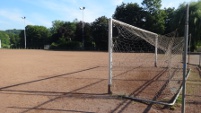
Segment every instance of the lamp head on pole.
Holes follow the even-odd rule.
[[[21,17],[22,19],[26,19],[26,17]]]
[[[86,8],[84,7],[80,7],[80,10],[84,10]]]

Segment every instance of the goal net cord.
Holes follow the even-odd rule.
[[[179,44],[183,44],[181,42],[185,41],[183,37],[176,37],[176,31],[170,33],[165,35],[160,35],[147,30],[142,29],[128,24],[114,19],[112,19],[112,21],[115,27],[117,27],[119,33],[121,33],[124,38],[136,38],[136,40],[140,38],[144,40],[154,46],[156,45],[156,38],[157,40],[157,47],[162,50],[167,52],[168,48],[172,47],[172,50],[176,50],[173,48],[177,48],[177,50],[180,50],[184,48],[179,48],[179,49],[176,47],[183,47]],[[175,51],[174,53],[181,52],[179,51]],[[175,38],[170,38],[170,37],[174,37]]]

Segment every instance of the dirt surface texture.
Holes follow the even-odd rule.
[[[167,106],[157,104],[140,102],[128,99],[120,98],[115,95],[108,94],[108,53],[104,52],[64,51],[31,50],[22,50],[18,49],[14,50],[10,49],[0,49],[0,113],[181,113],[181,102],[177,102],[174,106],[167,107]],[[199,59],[199,55],[192,55],[190,58],[190,63],[191,72],[187,82],[186,107],[186,113],[199,113],[201,110],[201,78],[198,66]],[[138,85],[139,86],[132,85],[132,81],[122,82],[117,80],[116,84],[121,91],[120,93],[125,94],[124,90],[128,90],[132,92],[133,90],[144,86]],[[146,92],[146,96],[154,96],[150,93]],[[140,84],[142,81],[136,81]],[[122,77],[116,77],[116,79],[121,78]],[[130,86],[132,87],[127,87],[126,85]],[[150,87],[151,85],[145,86]],[[115,87],[113,87],[114,91]]]

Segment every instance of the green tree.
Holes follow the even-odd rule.
[[[85,50],[94,50],[95,48],[95,44],[92,34],[92,24],[88,23],[85,23],[84,31],[85,45],[84,43],[85,47]]]
[[[84,39],[84,44],[85,42],[84,46],[85,45],[84,49],[87,50],[93,50],[94,48],[94,42],[91,34],[92,34],[91,28],[91,24],[86,22],[84,24],[84,33],[82,33],[82,22],[81,21],[76,23],[76,28],[74,41],[78,41],[78,42],[82,43],[83,38],[82,40],[83,37]]]
[[[19,35],[21,31],[21,30],[16,29],[12,29],[10,30],[6,30],[5,32],[9,34],[14,34]]]
[[[20,46],[20,39],[19,34],[9,33],[8,34],[10,38],[10,47],[13,48],[19,48]]]
[[[191,47],[193,48],[191,49],[195,49],[199,46],[201,46],[201,1],[197,1],[199,2],[191,2],[190,7],[190,12],[189,25],[189,29],[191,30],[188,32],[192,34],[192,45],[195,45]]]
[[[82,34],[83,36],[82,31],[82,22],[80,21],[81,22],[77,22],[76,25],[75,36],[74,41],[82,42]]]
[[[55,33],[52,36],[52,48],[57,49],[79,49],[81,47],[81,43],[76,41],[75,38],[75,33],[76,29],[77,25],[76,27],[76,22],[64,22],[61,26],[57,28]]]
[[[43,48],[46,43],[47,45],[50,36],[50,32],[49,31],[46,27],[42,26],[32,25],[27,25],[26,28],[26,40],[27,48],[32,48],[36,49]],[[20,34],[21,39],[20,44],[21,42],[21,47],[24,47],[24,32],[23,30]]]
[[[161,4],[161,0],[143,0],[142,5],[144,6],[144,10],[147,12],[145,21],[146,21],[145,29],[146,29],[153,32],[157,33],[162,34],[165,32],[165,20],[166,16],[167,16],[165,11],[160,9],[162,5]]]
[[[64,21],[56,20],[54,21],[52,21],[52,28],[51,26],[50,31],[52,34],[56,33],[59,28],[65,23]]]
[[[119,7],[118,5],[113,16],[113,18],[124,22],[138,27],[144,28],[145,21],[144,21],[146,14],[146,12],[142,10],[144,9],[141,7],[136,3],[127,3],[129,4],[122,3]]]
[[[196,1],[198,2],[191,2],[189,6],[189,35],[190,33],[192,38],[191,41],[191,51],[193,51],[198,47],[196,46],[201,46],[201,29],[200,31],[201,27],[201,1]],[[184,36],[184,30],[186,15],[186,5],[187,5],[186,3],[182,3],[174,13],[174,17],[172,21],[173,25],[172,23],[173,29],[178,29],[178,35],[180,36]]]
[[[15,29],[11,29],[9,30],[5,30],[5,32],[9,35],[10,41],[10,47],[12,48],[16,48],[20,47],[20,39],[19,34],[23,31],[21,30]]]
[[[151,13],[151,14],[156,12],[159,11],[162,5],[161,4],[161,0],[143,0],[142,5],[143,5],[145,10]]]
[[[172,24],[171,29],[177,29],[178,31],[178,36],[183,36],[184,34],[185,19],[186,11],[186,6],[184,3],[182,4],[178,7],[179,8],[175,10],[173,14],[173,18],[171,22]]]
[[[166,22],[167,15],[165,10],[161,10],[161,0],[144,0],[142,3],[142,5],[145,7],[141,7],[136,3],[126,3],[128,4],[122,3],[119,7],[118,5],[113,16],[113,18],[124,22],[135,26],[138,27],[151,31],[157,33],[162,34],[165,32],[166,28],[165,26]]]
[[[76,24],[72,22],[65,22],[62,26],[58,28],[57,32],[60,36],[60,38],[63,38],[70,41],[73,40],[75,33],[74,35],[76,28]]]
[[[108,48],[108,20],[105,16],[101,16],[103,17],[100,17],[93,22],[92,25],[92,35],[94,39],[94,41],[96,45],[96,49],[98,50],[102,50],[106,51]]]
[[[10,48],[10,39],[8,34],[3,31],[0,31],[0,37],[2,48]]]
[[[175,30],[173,27],[173,23],[172,22],[174,18],[174,16],[175,8],[165,8],[164,10],[166,14],[165,23],[165,34],[169,33]]]

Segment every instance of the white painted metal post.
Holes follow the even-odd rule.
[[[85,49],[85,45],[84,32],[84,28],[85,24],[84,19],[84,13],[85,7],[80,7],[80,10],[82,10],[82,42],[83,46],[82,44],[83,48],[83,51]]]
[[[158,35],[155,39],[155,67],[157,67],[157,61],[158,57],[157,59],[158,55],[157,57],[158,51]]]
[[[113,30],[112,32],[112,19],[110,18],[108,22],[109,27],[107,28],[109,28],[108,33],[108,45],[109,59],[109,63],[108,68],[109,72],[108,85],[108,93],[111,94],[112,94],[111,88],[112,84],[112,55],[113,47],[112,34]]]
[[[24,41],[25,45],[25,50],[26,48],[26,28],[25,21],[26,17],[22,17],[23,20],[24,18],[24,39],[25,43]]]

